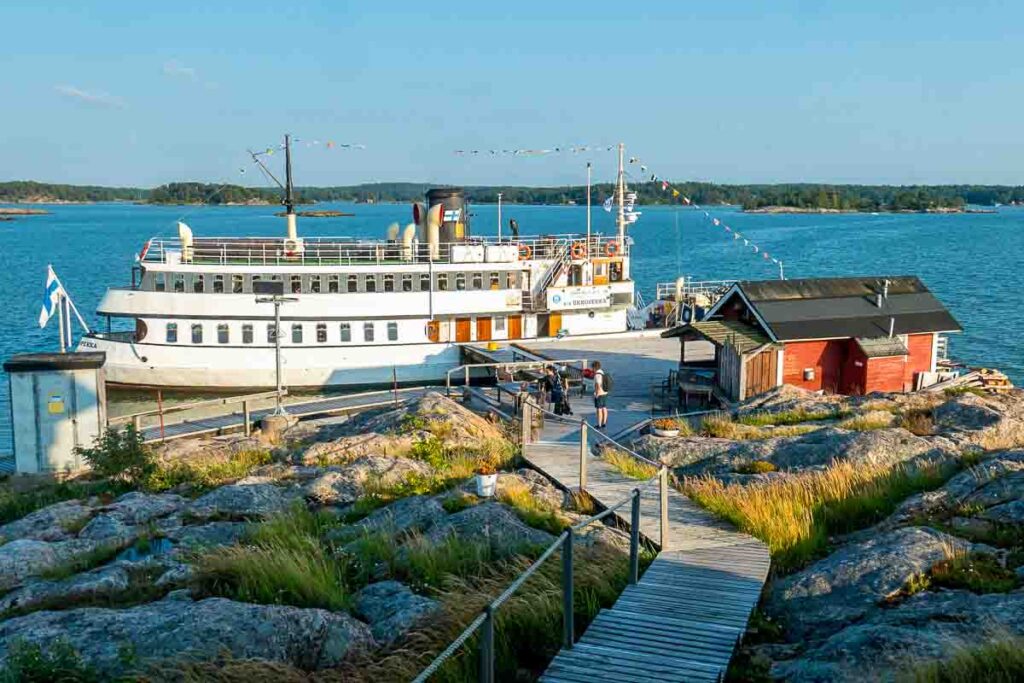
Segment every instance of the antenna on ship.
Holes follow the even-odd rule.
[[[621,249],[625,241],[625,228],[626,224],[625,209],[625,183],[624,152],[625,148],[624,143],[619,143],[618,148],[618,165],[617,188],[616,190],[618,207],[616,225],[617,223],[619,245]]]

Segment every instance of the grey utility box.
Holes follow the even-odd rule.
[[[106,426],[106,399],[104,373],[105,352],[83,353],[44,353],[15,355],[3,364],[3,368],[9,375],[16,472],[20,474],[75,472],[87,467],[74,452],[76,446],[90,447]]]

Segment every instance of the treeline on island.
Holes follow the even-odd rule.
[[[938,209],[959,209],[967,205],[1024,204],[1024,186],[964,185],[909,186],[873,185],[781,184],[729,185],[693,182],[672,183],[671,187],[679,192],[678,198],[659,181],[630,185],[640,204],[673,204],[686,196],[699,205],[732,204],[751,211],[768,207],[789,207],[807,210],[870,211],[922,211]],[[280,191],[274,188],[260,188],[192,182],[171,183],[151,189],[50,184],[27,181],[0,182],[0,202],[84,202],[129,201],[159,204],[276,204],[280,202]],[[295,188],[299,204],[334,201],[375,202],[407,202],[421,200],[431,185],[423,183],[387,182],[348,186]],[[471,202],[494,204],[500,191],[504,202],[520,204],[585,204],[586,186],[527,187],[467,186],[464,191]],[[614,185],[606,183],[593,186],[592,201],[599,204],[614,193]]]

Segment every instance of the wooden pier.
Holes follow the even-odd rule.
[[[601,683],[615,681],[722,681],[734,650],[744,632],[749,617],[758,600],[770,567],[769,551],[763,543],[721,521],[670,487],[666,487],[667,513],[662,515],[660,487],[646,486],[640,490],[641,534],[661,549],[638,583],[627,588],[612,608],[601,611],[577,643],[562,649],[539,680],[555,683]],[[610,506],[626,497],[642,483],[627,477],[591,453],[590,446],[598,435],[578,425],[547,419],[538,439],[523,445],[523,456],[529,463],[567,489],[583,488],[602,505]],[[573,403],[577,414],[592,412],[584,399]],[[629,511],[616,511],[622,523],[628,523]],[[662,518],[667,520],[663,533]]]

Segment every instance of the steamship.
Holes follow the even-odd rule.
[[[459,188],[432,189],[412,209],[412,221],[402,230],[394,223],[381,240],[300,237],[292,192],[290,148],[286,137],[285,235],[278,237],[223,238],[194,236],[190,226],[178,223],[178,240],[150,239],[137,257],[130,286],[107,289],[97,309],[107,320],[107,332],[91,332],[80,339],[78,351],[105,351],[107,382],[120,385],[215,389],[274,387],[276,346],[280,335],[284,385],[294,387],[356,386],[437,381],[460,362],[460,345],[626,332],[627,314],[634,301],[634,284],[630,272],[630,241],[625,234],[629,218],[620,144],[617,227],[615,234],[564,234],[498,239],[473,236],[468,205]],[[259,293],[276,288],[289,300],[280,306],[280,327],[275,324],[274,305],[259,301]],[[130,332],[111,331],[111,319],[129,319]]]

